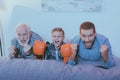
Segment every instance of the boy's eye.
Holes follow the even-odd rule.
[[[55,37],[57,36],[52,36]]]
[[[81,35],[84,37],[86,37],[86,35]]]
[[[24,36],[28,34],[23,34]]]
[[[60,37],[62,36],[57,36]]]

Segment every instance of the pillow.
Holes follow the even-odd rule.
[[[73,72],[72,76],[72,80],[106,80],[105,77],[106,72],[107,74],[107,70],[105,69],[99,68],[89,64],[81,64],[83,65],[78,65],[73,67],[72,72]]]
[[[11,60],[0,60],[0,79],[3,80],[63,80],[67,79],[69,80],[70,76],[69,76],[71,73],[71,65],[67,65],[64,63],[59,61],[53,60],[38,60],[22,59],[13,59]]]

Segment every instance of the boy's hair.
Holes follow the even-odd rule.
[[[63,36],[65,34],[63,29],[59,27],[52,29],[52,34],[54,31],[58,31],[63,33]]]

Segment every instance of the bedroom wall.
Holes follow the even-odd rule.
[[[51,43],[51,29],[52,29],[59,26],[63,28],[65,32],[66,39],[65,41],[69,40],[74,37],[74,36],[79,34],[79,26],[82,22],[87,21],[91,21],[95,24],[97,32],[104,35],[109,38],[112,48],[113,52],[116,56],[120,57],[119,44],[120,39],[120,35],[118,35],[120,30],[119,31],[120,19],[120,15],[119,17],[120,12],[119,5],[120,1],[118,0],[103,0],[102,3],[102,11],[100,12],[76,12],[78,13],[70,12],[64,12],[60,13],[56,12],[41,12],[40,4],[41,4],[40,0],[29,0],[29,3],[28,0],[5,0],[5,5],[6,3],[7,8],[3,10],[0,10],[0,20],[2,25],[3,37],[3,44],[4,50],[4,56],[8,56],[8,51],[7,51],[10,44],[11,39],[15,36],[15,25],[18,23],[22,23],[22,22],[26,23],[30,26],[32,30],[38,33],[43,37],[45,41],[50,41]]]

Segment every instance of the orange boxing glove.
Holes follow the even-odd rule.
[[[61,51],[60,49],[61,54],[64,59],[64,62],[67,63],[69,59],[70,55],[71,57],[72,51],[71,44],[69,43],[65,44],[64,43],[61,47]]]
[[[44,55],[46,46],[47,46],[46,43],[43,42],[38,40],[35,40],[34,44],[33,45],[33,51],[35,55]]]

